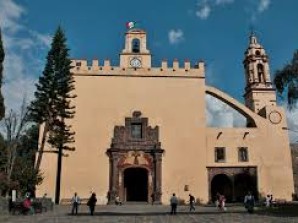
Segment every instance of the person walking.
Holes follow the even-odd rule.
[[[249,191],[247,195],[245,196],[244,203],[246,210],[247,208],[248,213],[253,213],[254,209],[255,201],[254,197],[250,191]]]
[[[195,211],[195,200],[194,195],[193,197],[190,193],[189,195],[189,198],[190,212],[193,211],[191,210]]]
[[[155,196],[154,192],[152,192],[151,197],[151,204],[153,205],[155,201]]]
[[[228,209],[225,207],[226,199],[224,195],[220,195],[219,198],[219,209],[223,211],[226,211]]]
[[[94,213],[94,212],[97,200],[95,192],[94,194],[93,192],[87,203],[87,206],[89,206],[90,212],[90,213],[93,217]]]
[[[171,214],[176,214],[177,212],[178,199],[175,194],[174,192],[170,200],[171,208]]]
[[[76,214],[77,216],[78,212],[78,207],[80,204],[80,199],[76,192],[75,191],[74,195],[71,200],[72,205],[72,209],[71,213],[72,215]]]

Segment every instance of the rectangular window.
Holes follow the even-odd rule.
[[[141,139],[142,137],[142,124],[140,123],[134,123],[136,124],[132,124],[131,127],[131,137],[137,139]]]
[[[247,147],[239,147],[238,152],[238,156],[239,162],[248,162],[248,151]]]
[[[225,147],[216,147],[215,150],[215,162],[225,162]]]

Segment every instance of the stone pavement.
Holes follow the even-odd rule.
[[[97,206],[95,215],[90,217],[86,205],[81,205],[78,216],[73,216],[69,214],[70,208],[69,206],[56,206],[52,212],[47,212],[30,216],[20,216],[0,215],[0,223],[82,223],[138,223],[213,223],[284,223],[298,223],[298,217],[278,217],[255,214],[247,214],[243,207],[229,207],[227,212],[221,212],[212,207],[196,207],[196,211],[189,213],[187,206],[182,206],[178,208],[178,214],[174,216],[169,215],[169,206],[134,205],[114,206]]]

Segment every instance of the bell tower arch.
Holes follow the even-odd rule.
[[[245,98],[245,103],[248,108],[257,113],[266,106],[276,106],[276,94],[275,90],[272,85],[270,77],[269,64],[269,59],[262,45],[259,44],[257,38],[253,32],[249,39],[249,45],[245,53],[245,58],[243,62],[244,68],[245,69],[246,83],[244,98]]]
[[[147,48],[147,35],[145,31],[141,29],[136,28],[128,30],[125,34],[125,44],[124,48],[120,54],[120,67],[125,68],[131,68],[135,69],[146,68],[150,68],[151,66],[151,56],[150,52]]]

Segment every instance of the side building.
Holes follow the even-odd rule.
[[[270,79],[268,57],[264,49],[258,42],[256,36],[251,34],[243,63],[246,77],[245,98],[245,106],[220,90],[205,84],[205,63],[200,61],[192,67],[188,60],[181,67],[176,59],[171,66],[164,60],[159,67],[151,67],[151,53],[147,47],[147,33],[140,29],[131,29],[125,35],[125,47],[120,54],[120,64],[116,66],[112,65],[109,60],[104,60],[102,65],[97,59],[88,64],[86,60],[72,60],[77,98],[73,99],[73,103],[76,107],[76,114],[71,123],[76,133],[75,151],[63,160],[61,192],[61,198],[70,198],[75,191],[82,197],[89,197],[91,190],[97,193],[100,203],[113,203],[117,195],[125,202],[134,201],[149,201],[153,193],[157,203],[167,204],[172,193],[176,193],[179,198],[187,200],[189,192],[202,202],[206,203],[214,199],[217,192],[224,194],[229,201],[241,201],[249,189],[258,197],[270,193],[276,198],[290,200],[294,191],[292,163],[287,131],[284,130],[287,126],[284,110],[276,104],[276,93]],[[247,119],[247,127],[239,128],[213,128],[207,126],[205,110],[205,98],[207,94],[217,98],[242,114]],[[45,193],[53,197],[55,193],[55,181],[57,157],[53,154],[44,154],[42,169],[45,179],[36,192],[41,195]]]

